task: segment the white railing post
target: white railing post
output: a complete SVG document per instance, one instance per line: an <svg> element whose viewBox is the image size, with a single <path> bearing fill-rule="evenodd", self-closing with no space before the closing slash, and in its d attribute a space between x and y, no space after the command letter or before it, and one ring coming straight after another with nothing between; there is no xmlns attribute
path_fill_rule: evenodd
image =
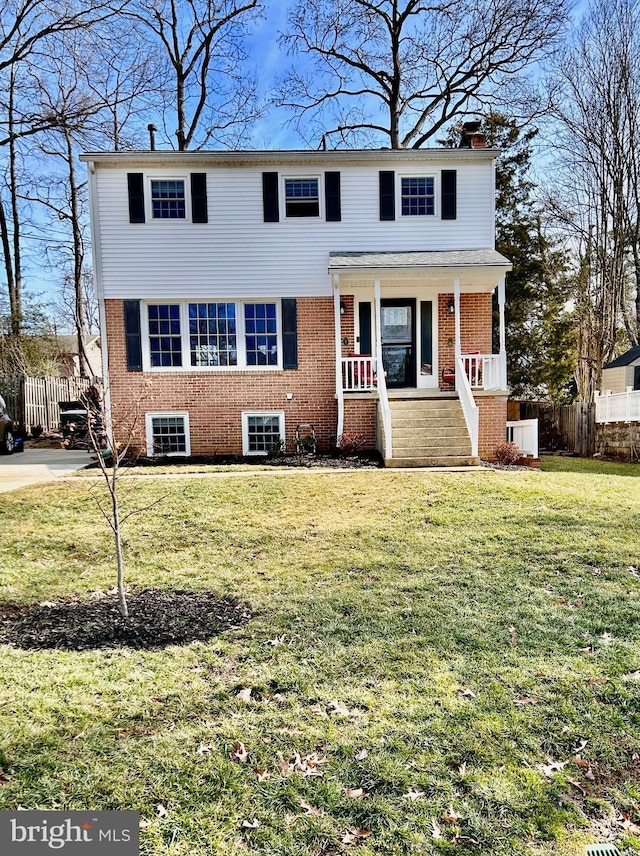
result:
<svg viewBox="0 0 640 856"><path fill-rule="evenodd" d="M391 415L386 385L382 355L381 324L381 295L380 280L376 279L374 283L375 309L376 353L376 360L378 368L378 375L377 379L378 385L379 404L382 416L385 440L384 458L387 460L392 460L392 436Z"/></svg>
<svg viewBox="0 0 640 856"><path fill-rule="evenodd" d="M606 423L610 422L611 396L612 391L610 390L605 390L605 421Z"/></svg>
<svg viewBox="0 0 640 856"><path fill-rule="evenodd" d="M503 277L499 280L498 289L499 317L499 350L500 364L499 369L500 373L499 388L503 390L507 390L507 374L506 351L506 335L505 312L506 295L505 290L505 278Z"/></svg>
<svg viewBox="0 0 640 856"><path fill-rule="evenodd" d="M456 278L454 281L454 307L455 313L454 317L455 335L455 340L454 344L455 350L455 357L459 358L461 354L461 330L460 307L460 279Z"/></svg>
<svg viewBox="0 0 640 856"><path fill-rule="evenodd" d="M632 387L627 385L626 390L626 403L625 401L626 407L625 422L631 422L631 397Z"/></svg>
<svg viewBox="0 0 640 856"><path fill-rule="evenodd" d="M458 357L456 361L456 388L462 408L470 438L472 448L471 453L473 457L478 457L479 433L479 409L475 402L469 381L465 369L465 363L464 358Z"/></svg>
<svg viewBox="0 0 640 856"><path fill-rule="evenodd" d="M339 446L341 437L344 432L344 405L341 333L340 299L339 282L339 276L335 273L333 277L334 301L334 320L335 340L336 362L336 395L338 412L337 416L336 445Z"/></svg>

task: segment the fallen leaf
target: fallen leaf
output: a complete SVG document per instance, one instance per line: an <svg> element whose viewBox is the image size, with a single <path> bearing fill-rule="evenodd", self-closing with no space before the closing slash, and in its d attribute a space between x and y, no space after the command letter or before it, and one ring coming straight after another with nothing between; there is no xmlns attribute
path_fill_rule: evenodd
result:
<svg viewBox="0 0 640 856"><path fill-rule="evenodd" d="M510 646L514 649L517 645L517 632L515 626L509 626L508 630L510 634Z"/></svg>
<svg viewBox="0 0 640 856"><path fill-rule="evenodd" d="M340 840L344 844L356 844L372 835L372 830L369 830L361 828L351 828L342 833Z"/></svg>
<svg viewBox="0 0 640 856"><path fill-rule="evenodd" d="M251 701L252 688L245 688L237 693L236 697L241 700L247 703Z"/></svg>
<svg viewBox="0 0 640 856"><path fill-rule="evenodd" d="M590 762L587 760L579 757L571 758L570 764L576 766L580 767L584 769L590 769Z"/></svg>
<svg viewBox="0 0 640 856"><path fill-rule="evenodd" d="M454 824L458 822L463 816L455 812L452 806L449 806L448 810L445 813L442 818L445 823Z"/></svg>
<svg viewBox="0 0 640 856"><path fill-rule="evenodd" d="M595 677L591 677L586 680L587 686L599 686L604 684L608 681L606 677L597 678Z"/></svg>
<svg viewBox="0 0 640 856"><path fill-rule="evenodd" d="M156 811L159 817L166 817L168 814L168 812L164 805L160 804L159 803L156 807Z"/></svg>
<svg viewBox="0 0 640 856"><path fill-rule="evenodd" d="M632 821L629 815L623 815L624 818L620 824L625 831L631 834L636 836L640 836L640 826Z"/></svg>
<svg viewBox="0 0 640 856"><path fill-rule="evenodd" d="M306 815L311 816L320 816L324 813L322 810L310 804L306 801L304 799L300 798L298 802L301 807Z"/></svg>
<svg viewBox="0 0 640 856"><path fill-rule="evenodd" d="M150 822L147 820L143 818L141 818L138 825L140 830L144 830L148 828L150 826Z"/></svg>
<svg viewBox="0 0 640 856"><path fill-rule="evenodd" d="M572 750L575 755L579 755L586 747L588 744L588 740L584 739L582 739L578 745L572 749Z"/></svg>
<svg viewBox="0 0 640 856"><path fill-rule="evenodd" d="M237 761L241 763L247 761L249 753L245 746L243 742L236 742L233 746L233 751L230 755L231 760Z"/></svg>
<svg viewBox="0 0 640 856"><path fill-rule="evenodd" d="M367 758L369 753L366 749L361 749L355 754L354 759L356 761L361 761Z"/></svg>
<svg viewBox="0 0 640 856"><path fill-rule="evenodd" d="M620 677L624 680L640 681L640 670L638 670L633 672L625 674Z"/></svg>
<svg viewBox="0 0 640 856"><path fill-rule="evenodd" d="M528 696L526 697L520 697L515 700L515 705L522 706L528 704L538 704L538 697Z"/></svg>
<svg viewBox="0 0 640 856"><path fill-rule="evenodd" d="M587 796L589 793L588 789L587 789L579 783L571 779L567 778L567 782L579 791L580 791L583 796Z"/></svg>
<svg viewBox="0 0 640 856"><path fill-rule="evenodd" d="M252 767L253 771L256 773L258 782L262 782L268 780L271 774L265 769L261 769L257 767Z"/></svg>
<svg viewBox="0 0 640 856"><path fill-rule="evenodd" d="M414 801L425 797L425 792L419 789L415 788L410 788L404 795L403 793L403 797Z"/></svg>
<svg viewBox="0 0 640 856"><path fill-rule="evenodd" d="M467 766L466 762L461 762L458 766L458 772L460 776L465 776L467 771Z"/></svg>
<svg viewBox="0 0 640 856"><path fill-rule="evenodd" d="M242 828L251 829L256 829L260 824L257 818L251 821L247 820L243 820L241 826Z"/></svg>
<svg viewBox="0 0 640 856"><path fill-rule="evenodd" d="M567 725L563 725L563 726L560 733L563 735L569 732L570 731L570 727Z"/></svg>
<svg viewBox="0 0 640 856"><path fill-rule="evenodd" d="M432 819L431 823L432 827L432 839L437 840L444 838L440 827L435 819Z"/></svg>
<svg viewBox="0 0 640 856"><path fill-rule="evenodd" d="M476 694L468 687L464 683L458 688L457 692L461 697L476 698Z"/></svg>
<svg viewBox="0 0 640 856"><path fill-rule="evenodd" d="M606 631L602 634L601 634L599 638L603 641L604 644L610 644L613 640L614 639L613 635Z"/></svg>
<svg viewBox="0 0 640 856"><path fill-rule="evenodd" d="M544 775L551 779L554 773L562 770L566 766L567 762L554 761L548 758L548 764L538 764L536 768L544 773Z"/></svg>
<svg viewBox="0 0 640 856"><path fill-rule="evenodd" d="M365 791L361 788L348 788L343 791L346 796L353 799L364 799L367 795Z"/></svg>
<svg viewBox="0 0 640 856"><path fill-rule="evenodd" d="M201 742L197 751L197 754L202 755L204 755L211 752L213 748L211 745L205 745Z"/></svg>
<svg viewBox="0 0 640 856"><path fill-rule="evenodd" d="M479 841L473 837L461 835L455 835L453 841L456 843L465 843L470 844L475 846L479 846Z"/></svg>

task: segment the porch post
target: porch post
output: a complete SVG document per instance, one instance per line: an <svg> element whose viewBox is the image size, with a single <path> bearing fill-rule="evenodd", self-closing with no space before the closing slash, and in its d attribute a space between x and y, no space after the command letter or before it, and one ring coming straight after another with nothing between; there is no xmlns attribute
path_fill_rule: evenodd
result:
<svg viewBox="0 0 640 856"><path fill-rule="evenodd" d="M454 281L454 305L455 313L454 317L455 329L455 353L456 361L461 355L461 330L460 307L460 279L456 278Z"/></svg>
<svg viewBox="0 0 640 856"><path fill-rule="evenodd" d="M507 373L506 350L505 302L505 280L504 276L500 280L498 286L499 320L500 376L500 387L503 391L507 389Z"/></svg>
<svg viewBox="0 0 640 856"><path fill-rule="evenodd" d="M336 445L339 446L341 437L344 432L344 403L343 380L341 333L340 297L339 284L339 275L334 273L333 278L334 314L334 318L336 365L336 396L338 412L337 417L336 440Z"/></svg>

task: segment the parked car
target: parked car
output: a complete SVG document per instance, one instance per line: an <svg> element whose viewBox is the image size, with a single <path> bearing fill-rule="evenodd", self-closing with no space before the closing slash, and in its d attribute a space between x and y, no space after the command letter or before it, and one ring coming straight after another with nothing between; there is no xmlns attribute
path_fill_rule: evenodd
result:
<svg viewBox="0 0 640 856"><path fill-rule="evenodd" d="M16 438L15 427L12 420L7 411L5 402L0 394L0 453L9 455L14 453L14 451L22 451L22 441Z"/></svg>

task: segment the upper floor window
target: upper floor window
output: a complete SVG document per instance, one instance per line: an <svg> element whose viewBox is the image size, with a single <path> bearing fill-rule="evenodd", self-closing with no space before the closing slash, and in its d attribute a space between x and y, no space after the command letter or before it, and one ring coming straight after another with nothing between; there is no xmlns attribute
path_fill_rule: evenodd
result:
<svg viewBox="0 0 640 856"><path fill-rule="evenodd" d="M434 177L403 177L401 180L401 205L402 215L435 215L435 198Z"/></svg>
<svg viewBox="0 0 640 856"><path fill-rule="evenodd" d="M320 212L318 178L297 178L295 179L285 179L285 212L287 217L318 217Z"/></svg>
<svg viewBox="0 0 640 856"><path fill-rule="evenodd" d="M185 181L181 180L151 180L151 189L152 214L154 219L184 219L186 215L185 190Z"/></svg>

